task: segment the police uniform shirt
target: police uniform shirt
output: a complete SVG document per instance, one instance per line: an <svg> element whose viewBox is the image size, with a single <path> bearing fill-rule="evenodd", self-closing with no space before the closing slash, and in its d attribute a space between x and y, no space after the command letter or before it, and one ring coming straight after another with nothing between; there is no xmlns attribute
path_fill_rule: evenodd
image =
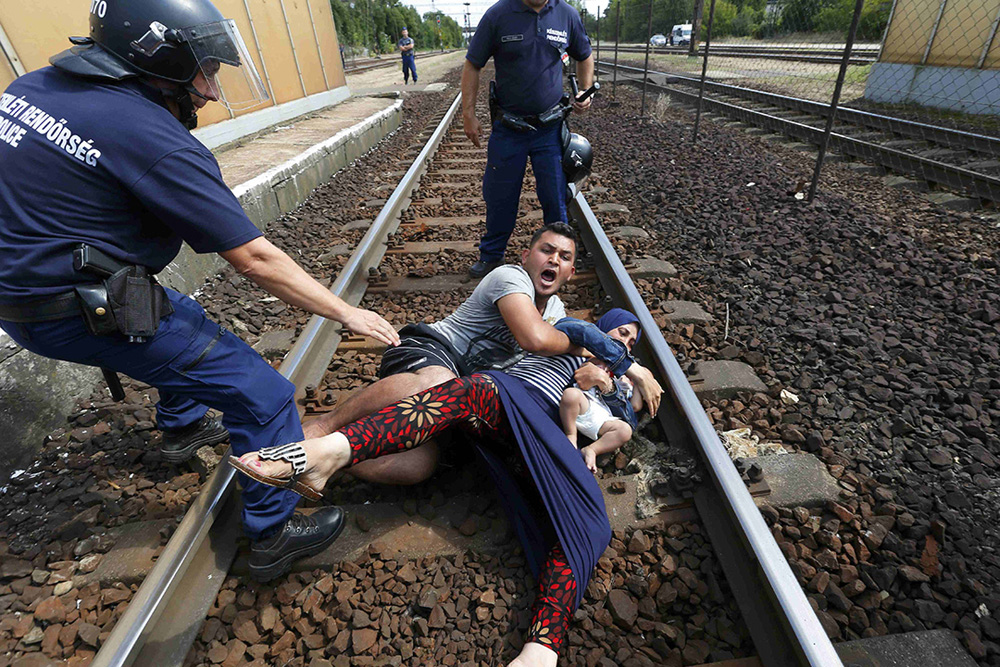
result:
<svg viewBox="0 0 1000 667"><path fill-rule="evenodd" d="M536 12L519 0L500 0L484 13L470 44L466 58L479 69L493 56L496 68L497 93L500 104L506 111L523 116L537 115L554 106L563 94L563 78L561 54L564 50L577 61L585 60L591 53L590 43L578 11L563 0L549 0L541 12Z"/></svg>
<svg viewBox="0 0 1000 667"><path fill-rule="evenodd" d="M82 241L125 263L141 264L158 273L176 256L184 240L200 253L219 252L237 247L261 235L224 182L213 154L187 131L167 109L160 92L134 79L116 83L85 81L49 67L18 77L0 98L0 303L13 303L68 291L74 284L93 283L95 277L73 270L72 251Z"/></svg>
<svg viewBox="0 0 1000 667"><path fill-rule="evenodd" d="M404 37L399 40L397 44L399 48L405 47L413 44L414 40L409 37ZM406 51L401 52L404 57L413 55L413 50Z"/></svg>

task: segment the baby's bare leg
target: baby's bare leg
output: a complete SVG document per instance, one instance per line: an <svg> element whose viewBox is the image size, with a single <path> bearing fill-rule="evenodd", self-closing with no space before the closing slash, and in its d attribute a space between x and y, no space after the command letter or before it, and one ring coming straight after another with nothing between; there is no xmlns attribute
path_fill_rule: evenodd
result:
<svg viewBox="0 0 1000 667"><path fill-rule="evenodd" d="M629 424L619 419L612 419L604 423L599 431L599 437L590 447L594 450L596 454L604 454L616 451L630 439L632 435L632 429Z"/></svg>
<svg viewBox="0 0 1000 667"><path fill-rule="evenodd" d="M580 414L583 414L588 408L588 400L585 394L578 388L572 387L566 389L563 394L560 404L560 418L568 439L576 446L577 444L577 432L576 421Z"/></svg>

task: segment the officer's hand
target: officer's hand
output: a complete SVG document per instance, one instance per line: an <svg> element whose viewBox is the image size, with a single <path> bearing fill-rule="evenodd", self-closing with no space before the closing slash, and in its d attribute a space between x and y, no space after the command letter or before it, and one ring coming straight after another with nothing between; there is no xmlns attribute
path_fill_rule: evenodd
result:
<svg viewBox="0 0 1000 667"><path fill-rule="evenodd" d="M481 140L482 128L477 116L463 115L463 125L464 133L477 148L481 148Z"/></svg>
<svg viewBox="0 0 1000 667"><path fill-rule="evenodd" d="M341 322L352 333L370 337L391 346L397 346L400 342L399 335L391 324L374 312L354 307Z"/></svg>
<svg viewBox="0 0 1000 667"><path fill-rule="evenodd" d="M593 96L591 96L582 101L582 102L574 100L572 105L574 110L578 113L585 113L589 108L593 100Z"/></svg>

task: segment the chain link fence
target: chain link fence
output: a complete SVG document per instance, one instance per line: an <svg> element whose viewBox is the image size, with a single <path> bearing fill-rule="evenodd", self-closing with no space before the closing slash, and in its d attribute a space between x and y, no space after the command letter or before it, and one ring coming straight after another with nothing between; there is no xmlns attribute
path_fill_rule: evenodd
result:
<svg viewBox="0 0 1000 667"><path fill-rule="evenodd" d="M695 141L702 111L729 117L819 148L809 196L812 200L824 160L858 160L858 170L887 175L889 183L916 190L931 190L930 197L951 208L996 207L1000 195L1000 0L703 0L637 0L615 0L599 14L604 84L612 77L612 92L621 79L642 80L644 116L647 89L696 106Z"/></svg>

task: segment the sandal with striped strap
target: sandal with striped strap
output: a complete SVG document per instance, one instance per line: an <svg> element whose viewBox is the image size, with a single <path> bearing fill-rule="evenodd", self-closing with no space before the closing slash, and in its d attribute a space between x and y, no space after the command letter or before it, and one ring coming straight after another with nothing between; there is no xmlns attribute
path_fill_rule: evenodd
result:
<svg viewBox="0 0 1000 667"><path fill-rule="evenodd" d="M306 471L307 457L306 452L300 443L290 443L284 445L264 448L255 452L261 460L278 461L284 461L291 464L293 469L291 477L276 477L263 474L258 470L244 463L238 458L234 456L229 457L230 463L235 469L261 483L272 487L288 489L310 500L323 500L323 494L312 487L300 481L299 477Z"/></svg>

